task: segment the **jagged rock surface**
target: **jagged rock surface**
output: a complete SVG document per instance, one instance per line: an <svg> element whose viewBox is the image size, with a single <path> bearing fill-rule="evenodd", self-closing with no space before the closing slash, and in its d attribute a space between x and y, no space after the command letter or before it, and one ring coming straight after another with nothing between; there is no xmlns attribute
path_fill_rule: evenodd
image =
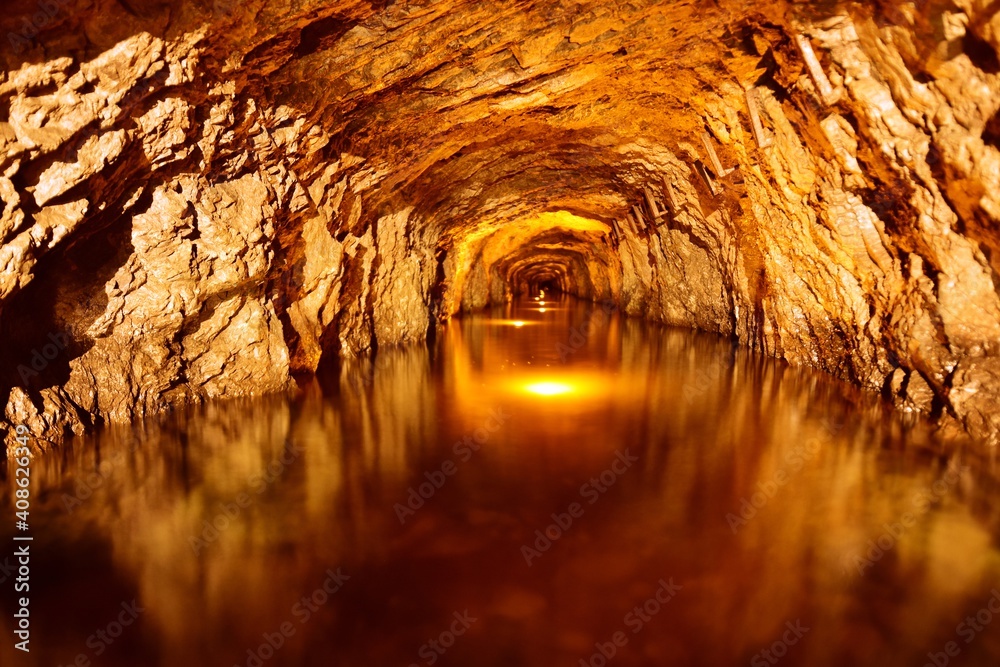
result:
<svg viewBox="0 0 1000 667"><path fill-rule="evenodd" d="M0 22L0 299L0 400L9 424L27 424L45 445L101 421L126 421L183 402L287 390L325 361L422 339L433 322L549 282L585 298L615 301L625 313L726 334L768 354L829 371L994 443L1000 433L1000 300L997 289L1000 264L1000 21L993 3L980 0L856 3L510 1L501 3L187 0L119 4L110 0L16 1Z"/></svg>

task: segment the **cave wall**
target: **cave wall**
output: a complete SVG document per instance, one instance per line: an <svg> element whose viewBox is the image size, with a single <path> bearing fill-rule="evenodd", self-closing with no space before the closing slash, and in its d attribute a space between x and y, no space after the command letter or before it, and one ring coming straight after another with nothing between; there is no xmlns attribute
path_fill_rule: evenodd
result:
<svg viewBox="0 0 1000 667"><path fill-rule="evenodd" d="M16 1L0 22L0 271L0 398L6 422L30 425L42 448L101 422L133 420L183 402L294 390L296 377L331 361L422 340L430 328L458 312L507 300L546 279L583 298L614 302L627 314L730 335L763 353L823 369L992 444L1000 431L1000 300L997 293L1000 142L997 12L986 0L838 3L509 1L497 3L261 2Z"/></svg>

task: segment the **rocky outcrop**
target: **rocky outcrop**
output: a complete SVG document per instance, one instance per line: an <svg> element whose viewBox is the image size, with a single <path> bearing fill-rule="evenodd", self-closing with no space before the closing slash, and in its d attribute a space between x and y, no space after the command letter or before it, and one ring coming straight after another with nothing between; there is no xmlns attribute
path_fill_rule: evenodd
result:
<svg viewBox="0 0 1000 667"><path fill-rule="evenodd" d="M288 390L324 362L423 339L435 322L542 285L617 304L629 314L730 335L768 354L826 370L993 444L1000 433L1000 299L997 292L1000 207L1000 17L986 0L855 3L700 3L545 0L500 3L180 0L141 4L108 0L17 0L0 22L5 41L0 62L0 330L0 396L7 422L29 425L41 447L100 422L129 420L179 403Z"/></svg>

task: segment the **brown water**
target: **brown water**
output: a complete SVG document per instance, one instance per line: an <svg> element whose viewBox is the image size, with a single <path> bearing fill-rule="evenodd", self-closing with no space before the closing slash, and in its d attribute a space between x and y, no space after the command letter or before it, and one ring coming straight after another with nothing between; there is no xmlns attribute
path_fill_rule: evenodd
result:
<svg viewBox="0 0 1000 667"><path fill-rule="evenodd" d="M935 441L926 426L890 413L876 400L831 379L754 356L718 338L622 320L590 305L551 301L453 322L430 349L383 352L375 363L344 370L342 378L317 380L298 398L215 404L134 427L111 429L32 463L31 654L13 651L11 577L4 584L0 665L214 666L439 665L497 666L706 665L1000 665L1000 614L988 611L994 589L1000 588L1000 497L995 460L971 447ZM0 484L0 561L12 552L13 497L9 468Z"/></svg>

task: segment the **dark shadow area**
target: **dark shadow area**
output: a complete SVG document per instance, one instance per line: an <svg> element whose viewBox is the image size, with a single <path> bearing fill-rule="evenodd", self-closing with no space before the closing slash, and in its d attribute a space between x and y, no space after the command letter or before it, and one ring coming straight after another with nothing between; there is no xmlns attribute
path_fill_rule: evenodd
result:
<svg viewBox="0 0 1000 667"><path fill-rule="evenodd" d="M962 40L962 49L968 56L974 65L987 74L995 74L1000 73L1000 59L998 59L997 53L993 46L969 29Z"/></svg>
<svg viewBox="0 0 1000 667"><path fill-rule="evenodd" d="M1000 111L991 117L985 126L982 137L984 142L989 145L1000 150Z"/></svg>

